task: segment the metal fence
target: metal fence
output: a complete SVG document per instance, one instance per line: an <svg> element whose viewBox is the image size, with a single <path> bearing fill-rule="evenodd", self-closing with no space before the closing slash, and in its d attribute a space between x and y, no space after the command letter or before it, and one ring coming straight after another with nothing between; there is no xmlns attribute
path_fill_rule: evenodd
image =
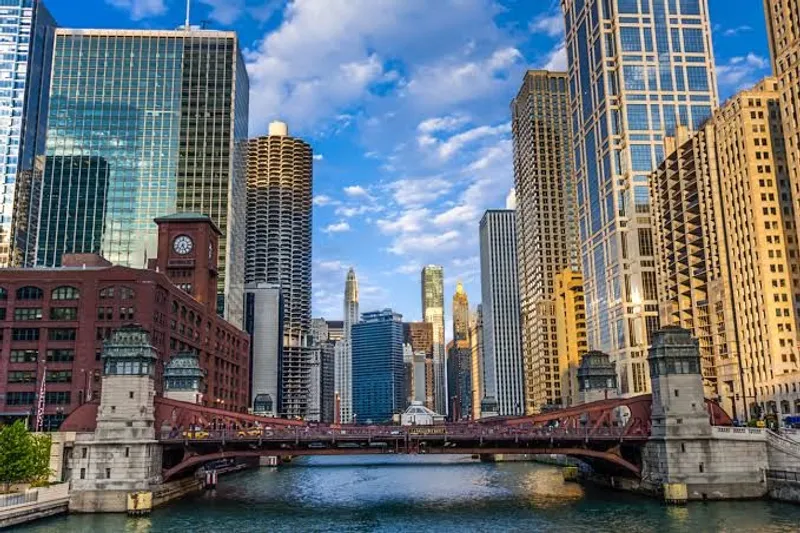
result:
<svg viewBox="0 0 800 533"><path fill-rule="evenodd" d="M766 475L767 479L775 480L796 482L800 483L800 472L794 471L772 470L766 470Z"/></svg>

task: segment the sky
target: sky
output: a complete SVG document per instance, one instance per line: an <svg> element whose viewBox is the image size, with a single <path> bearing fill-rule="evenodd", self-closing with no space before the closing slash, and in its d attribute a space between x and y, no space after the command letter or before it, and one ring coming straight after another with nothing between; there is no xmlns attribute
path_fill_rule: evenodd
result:
<svg viewBox="0 0 800 533"><path fill-rule="evenodd" d="M473 307L480 302L478 223L485 209L504 208L513 183L512 152L509 105L521 83L526 68L566 69L562 15L556 0L192 0L191 22L211 28L238 31L250 78L250 136L264 135L271 120L287 121L291 134L309 142L314 150L313 315L341 320L346 270L353 266L359 279L361 312L391 307L409 321L421 319L420 268L427 263L444 265L447 333L451 333L452 298L457 280L462 280ZM770 73L762 0L708 0L721 101ZM64 27L173 29L184 22L186 0L44 0L59 24Z"/></svg>

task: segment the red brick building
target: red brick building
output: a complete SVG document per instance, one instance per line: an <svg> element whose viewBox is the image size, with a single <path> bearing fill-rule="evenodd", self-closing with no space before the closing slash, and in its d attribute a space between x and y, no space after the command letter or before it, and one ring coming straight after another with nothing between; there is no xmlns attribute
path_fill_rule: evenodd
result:
<svg viewBox="0 0 800 533"><path fill-rule="evenodd" d="M67 414L86 401L99 398L102 342L117 328L128 323L138 323L150 332L152 342L159 354L156 381L157 393L161 393L163 368L174 353L191 350L199 354L201 366L207 373L204 405L246 412L248 405L249 377L249 336L216 314L218 229L206 215L178 214L156 219L159 229L158 257L150 260L147 270L115 266L96 255L66 255L60 269L1 269L0 275L0 420L35 415L38 392L45 377L45 428L55 429Z"/></svg>

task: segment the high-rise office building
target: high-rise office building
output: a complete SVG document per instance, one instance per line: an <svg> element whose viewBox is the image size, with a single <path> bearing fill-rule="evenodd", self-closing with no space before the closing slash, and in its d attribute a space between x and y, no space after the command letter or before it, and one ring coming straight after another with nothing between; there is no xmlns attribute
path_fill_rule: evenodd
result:
<svg viewBox="0 0 800 533"><path fill-rule="evenodd" d="M313 339L315 345L319 344L328 340L329 335L328 322L323 318L311 318L310 333Z"/></svg>
<svg viewBox="0 0 800 533"><path fill-rule="evenodd" d="M243 149L247 136L249 82L237 36L232 32L197 30L184 31L56 29L47 126L46 155L41 186L29 186L27 190L48 192L29 202L38 205L39 217L34 250L25 253L39 266L59 266L62 253L99 253L113 263L141 267L155 254L157 239L153 218L176 212L194 212L209 215L223 232L217 252L220 264L218 309L234 324L242 326L246 216L246 196ZM105 194L105 208L79 211L81 202L92 204L91 200L72 200L77 196L93 194ZM29 236L20 241L34 242ZM96 228L103 228L98 238Z"/></svg>
<svg viewBox="0 0 800 533"><path fill-rule="evenodd" d="M489 210L482 217L479 230L480 244L481 282L483 320L484 376L484 404L496 403L497 415L522 415L524 410L524 391L520 325L520 318L515 229L515 214L513 210Z"/></svg>
<svg viewBox="0 0 800 533"><path fill-rule="evenodd" d="M579 401L577 370L580 365L583 355L587 352L586 333L585 308L581 274L567 267L555 277L554 296L558 362L559 374L556 378L560 381L561 397L561 402L564 407L576 405Z"/></svg>
<svg viewBox="0 0 800 533"><path fill-rule="evenodd" d="M470 321L470 341L472 372L471 380L472 388L472 419L475 420L481 418L481 405L484 395L484 374L483 351L483 328L482 307L479 303L475 312Z"/></svg>
<svg viewBox="0 0 800 533"><path fill-rule="evenodd" d="M401 315L389 309L363 313L360 322L352 325L352 356L353 422L363 424L392 422L394 414L399 414L404 408L403 324Z"/></svg>
<svg viewBox="0 0 800 533"><path fill-rule="evenodd" d="M337 342L342 341L344 337L344 325L343 321L339 320L327 320L328 330L328 338L330 341Z"/></svg>
<svg viewBox="0 0 800 533"><path fill-rule="evenodd" d="M244 328L250 335L250 403L255 412L276 416L281 400L281 367L283 336L283 301L280 288L276 285L259 282L245 285L245 299ZM256 410L256 404L261 407Z"/></svg>
<svg viewBox="0 0 800 533"><path fill-rule="evenodd" d="M289 136L286 123L274 122L269 125L269 135L251 139L247 145L247 233L245 259L245 278L248 283L263 282L274 284L281 288L284 306L282 373L280 414L289 417L305 417L309 414L313 347L311 331L312 189L312 148L300 139Z"/></svg>
<svg viewBox="0 0 800 533"><path fill-rule="evenodd" d="M696 130L718 105L707 0L628 0L613 2L605 0L561 0L565 22L571 105L571 111L581 265L584 282L588 345L608 353L616 364L622 395L643 393L649 389L647 350L653 332L659 328L655 265L653 253L648 176L663 158L663 136L673 134L678 123Z"/></svg>
<svg viewBox="0 0 800 533"><path fill-rule="evenodd" d="M472 355L469 337L470 318L468 297L461 282L457 282L456 289L452 301L453 323L453 340L448 344L447 353L448 388L449 398L449 412L451 420L468 419L472 414L472 366L471 359Z"/></svg>
<svg viewBox="0 0 800 533"><path fill-rule="evenodd" d="M35 176L38 185L41 175L47 117L47 109L55 27L56 23L41 0L9 0L0 4L0 80L0 107L3 111L0 121L0 172L4 189L0 202L0 266L30 266L14 259L15 253L14 235L17 221L23 234L27 236L28 212L28 197ZM18 202L15 198L15 183L25 184L21 191L22 197ZM17 205L21 209L17 216Z"/></svg>
<svg viewBox="0 0 800 533"><path fill-rule="evenodd" d="M800 323L798 310L800 240L791 209L797 192L792 188L782 131L780 92L776 78L767 78L751 89L740 92L723 105L699 131L690 137L684 129L666 143L667 158L651 176L662 322L687 328L698 338L706 393L720 397L724 408L740 419L772 413L782 416L793 414L795 401L800 401L800 361L798 357Z"/></svg>
<svg viewBox="0 0 800 533"><path fill-rule="evenodd" d="M414 354L415 390L415 401L422 401L427 408L434 410L435 387L433 357L434 350L433 333L433 324L426 322L403 323L404 333L404 343L410 345ZM419 380L423 380L423 385L419 386Z"/></svg>
<svg viewBox="0 0 800 533"><path fill-rule="evenodd" d="M462 283L459 280L456 285L456 290L453 296L452 302L453 320L453 341L468 341L469 337L469 305L467 293L464 290Z"/></svg>
<svg viewBox="0 0 800 533"><path fill-rule="evenodd" d="M350 423L352 419L353 408L352 399L352 328L359 320L359 301L358 282L354 271L351 267L346 275L343 308L343 314L344 318L341 347L337 353L336 370L336 396L338 400L339 412L341 423Z"/></svg>
<svg viewBox="0 0 800 533"><path fill-rule="evenodd" d="M444 282L443 267L436 265L428 265L423 268L421 274L422 308L423 321L432 324L433 330L433 358L434 406L433 410L441 414L447 414L447 392L444 317Z"/></svg>
<svg viewBox="0 0 800 533"><path fill-rule="evenodd" d="M320 404L320 420L324 423L332 423L336 420L335 411L336 406L335 391L335 348L338 343L334 341L327 340L320 344L320 368L321 380L320 389L321 393Z"/></svg>
<svg viewBox="0 0 800 533"><path fill-rule="evenodd" d="M567 267L577 268L578 259L575 214L576 208L573 172L567 73L528 70L518 94L511 104L513 129L517 246L526 406L526 412L532 414L547 406L562 404L559 374L559 354L556 340L552 334L554 322L554 277Z"/></svg>

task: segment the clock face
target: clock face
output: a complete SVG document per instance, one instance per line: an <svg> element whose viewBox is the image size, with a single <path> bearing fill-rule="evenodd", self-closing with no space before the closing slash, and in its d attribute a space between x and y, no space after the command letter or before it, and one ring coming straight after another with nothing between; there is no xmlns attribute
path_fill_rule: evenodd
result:
<svg viewBox="0 0 800 533"><path fill-rule="evenodd" d="M189 236L185 235L180 235L174 239L173 244L173 248L176 253L183 255L187 254L191 252L193 248L193 241Z"/></svg>

